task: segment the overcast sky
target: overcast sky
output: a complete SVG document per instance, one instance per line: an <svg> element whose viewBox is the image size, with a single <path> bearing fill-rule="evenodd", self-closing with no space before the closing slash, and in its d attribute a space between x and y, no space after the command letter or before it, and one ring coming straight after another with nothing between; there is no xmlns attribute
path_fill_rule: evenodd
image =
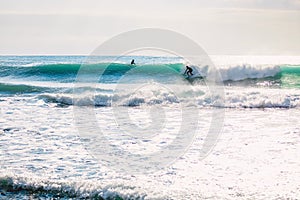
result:
<svg viewBox="0 0 300 200"><path fill-rule="evenodd" d="M167 0L111 0L107 1L99 0L0 0L0 54L78 54L85 55L91 52L104 41L120 33L139 28L164 28L176 31L189 37L198 43L210 54L261 55L300 55L300 0Z"/></svg>

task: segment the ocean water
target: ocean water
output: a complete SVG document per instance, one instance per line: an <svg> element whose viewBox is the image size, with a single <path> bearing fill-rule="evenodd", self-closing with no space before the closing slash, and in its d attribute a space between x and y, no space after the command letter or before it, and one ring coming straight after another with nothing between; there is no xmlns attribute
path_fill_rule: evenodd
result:
<svg viewBox="0 0 300 200"><path fill-rule="evenodd" d="M183 58L175 57L133 56L137 65L129 65L132 56L115 57L105 56L90 59L86 62L86 56L0 56L0 199L296 199L300 197L300 64L300 57L252 56L211 56L222 80L215 84L221 89L221 93L214 93L208 79L211 66L192 64L194 78L187 78L184 74L186 62ZM213 138L208 153L204 155L203 150L207 140ZM95 137L100 131L104 134L104 139ZM172 145L179 132L181 136L176 144ZM210 127L221 127L220 135L217 130ZM210 133L216 137L207 138ZM134 152L127 155L123 152Z"/></svg>

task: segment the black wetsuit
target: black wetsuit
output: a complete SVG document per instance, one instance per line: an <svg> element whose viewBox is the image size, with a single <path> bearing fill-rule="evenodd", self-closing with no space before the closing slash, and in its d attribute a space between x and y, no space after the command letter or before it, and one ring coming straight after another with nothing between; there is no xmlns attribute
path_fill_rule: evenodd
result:
<svg viewBox="0 0 300 200"><path fill-rule="evenodd" d="M190 67L186 66L186 74L189 75L190 73L191 77L193 75L192 71L194 70Z"/></svg>

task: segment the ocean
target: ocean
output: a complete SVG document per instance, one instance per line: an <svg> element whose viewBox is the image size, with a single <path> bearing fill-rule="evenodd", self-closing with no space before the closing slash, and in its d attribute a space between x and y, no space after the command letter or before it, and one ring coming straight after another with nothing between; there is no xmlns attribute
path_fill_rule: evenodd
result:
<svg viewBox="0 0 300 200"><path fill-rule="evenodd" d="M210 56L221 79L213 84L208 79L211 67L206 65L189 64L184 58L160 56L121 56L116 59L112 56L100 56L87 62L87 56L0 56L0 199L174 199L296 199L300 197L300 57L292 56ZM184 75L186 65L192 66L194 75L190 78ZM131 59L135 59L135 65L130 65Z"/></svg>

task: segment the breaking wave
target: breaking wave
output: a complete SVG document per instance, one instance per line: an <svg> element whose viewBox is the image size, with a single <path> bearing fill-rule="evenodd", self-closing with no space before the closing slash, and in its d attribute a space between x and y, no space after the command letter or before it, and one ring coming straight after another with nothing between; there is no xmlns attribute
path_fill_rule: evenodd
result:
<svg viewBox="0 0 300 200"><path fill-rule="evenodd" d="M274 89L267 90L255 90L243 92L236 90L227 90L224 99L216 95L206 93L200 90L196 91L187 91L179 97L171 93L163 92L151 92L147 94L141 93L137 93L132 95L126 94L94 94L86 93L79 96L74 96L71 94L45 94L39 95L38 99L42 99L47 103L54 103L60 105L69 106L73 105L80 106L102 106L106 107L117 106L130 106L128 107L139 106L164 105L174 105L182 103L188 106L209 107L236 108L295 108L300 107L300 91L287 91L283 92L282 90Z"/></svg>

